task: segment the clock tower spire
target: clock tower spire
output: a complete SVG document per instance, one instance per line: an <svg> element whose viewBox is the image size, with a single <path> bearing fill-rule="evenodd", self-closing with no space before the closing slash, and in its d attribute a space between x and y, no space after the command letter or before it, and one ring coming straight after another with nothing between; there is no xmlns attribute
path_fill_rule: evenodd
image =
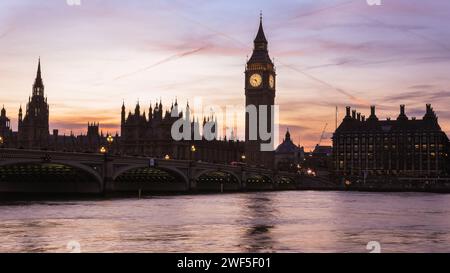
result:
<svg viewBox="0 0 450 273"><path fill-rule="evenodd" d="M272 133L274 127L272 107L275 103L276 75L275 67L269 55L268 48L268 42L264 32L262 16L261 13L258 31L254 41L254 46L251 58L248 60L245 71L245 90L247 111L249 107L256 107L257 112L256 116L252 116L250 112L246 112L245 154L247 163L254 165L261 165L268 168L274 168L274 151L261 151L261 144L272 142L261 140L260 133L261 119L260 115L266 115L267 125L262 127L267 129L267 133ZM267 112L261 112L261 106L267 106ZM257 139L250 137L256 133ZM257 132L251 132L256 128Z"/></svg>

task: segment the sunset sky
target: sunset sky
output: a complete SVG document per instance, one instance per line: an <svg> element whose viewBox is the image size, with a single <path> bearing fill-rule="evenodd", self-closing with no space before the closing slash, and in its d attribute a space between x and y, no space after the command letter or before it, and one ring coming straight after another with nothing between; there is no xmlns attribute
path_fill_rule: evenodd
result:
<svg viewBox="0 0 450 273"><path fill-rule="evenodd" d="M339 107L339 121L347 104L368 115L369 104L377 104L378 118L397 117L400 104L406 104L407 116L422 118L426 103L432 103L444 130L450 133L450 27L450 0L382 0L382 6L369 6L365 0L230 1L202 0L177 1L109 0L81 0L81 6L70 6L63 0L1 0L0 5L0 103L4 105L16 131L19 105L25 107L36 72L38 57L41 57L43 78L50 107L51 129L58 128L63 132L81 133L89 122L99 122L105 132L119 130L120 108L124 99L128 111L134 109L137 99L144 109L161 98L166 107L177 97L181 105L200 96L205 104L244 105L244 71L246 59L251 52L258 25L260 9L264 15L264 29L269 42L269 51L277 67L277 102L280 106L280 119L282 135L288 126L294 140L309 149L317 143L324 127L328 122L325 144L329 143L335 124L335 105Z"/></svg>

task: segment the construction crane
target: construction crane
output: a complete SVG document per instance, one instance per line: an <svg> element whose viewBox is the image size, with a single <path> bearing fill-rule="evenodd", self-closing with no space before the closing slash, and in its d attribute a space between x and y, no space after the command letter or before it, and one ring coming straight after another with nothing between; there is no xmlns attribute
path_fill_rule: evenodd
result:
<svg viewBox="0 0 450 273"><path fill-rule="evenodd" d="M326 123L322 132L321 136L317 145L317 146L321 146L320 145L324 137L326 129L327 129L328 123Z"/></svg>

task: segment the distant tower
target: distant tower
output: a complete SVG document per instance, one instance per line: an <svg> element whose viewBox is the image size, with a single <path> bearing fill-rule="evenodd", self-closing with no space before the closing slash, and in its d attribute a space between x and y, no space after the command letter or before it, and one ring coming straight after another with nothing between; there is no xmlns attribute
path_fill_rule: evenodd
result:
<svg viewBox="0 0 450 273"><path fill-rule="evenodd" d="M19 125L22 123L23 117L22 107L20 105L18 117L18 121Z"/></svg>
<svg viewBox="0 0 450 273"><path fill-rule="evenodd" d="M10 124L10 120L7 116L6 114L6 110L3 105L1 110L0 117L0 137L2 138L0 142L0 146L3 146L6 141L8 141L12 134L11 126Z"/></svg>
<svg viewBox="0 0 450 273"><path fill-rule="evenodd" d="M26 148L42 148L48 146L49 130L49 107L47 103L47 99L44 95L44 86L41 74L41 67L40 60L39 58L37 73L32 89L32 96L27 104L25 117L21 119L22 113L20 108L19 113L19 125L18 132L19 146Z"/></svg>
<svg viewBox="0 0 450 273"><path fill-rule="evenodd" d="M94 139L99 137L99 123L95 123L96 122L92 123L88 123L87 136L90 139Z"/></svg>
<svg viewBox="0 0 450 273"><path fill-rule="evenodd" d="M138 101L135 108L135 114L136 116L140 116L140 106L139 101Z"/></svg>
<svg viewBox="0 0 450 273"><path fill-rule="evenodd" d="M121 110L121 133L122 137L124 133L124 129L126 118L126 110L124 102L123 103Z"/></svg>
<svg viewBox="0 0 450 273"><path fill-rule="evenodd" d="M261 152L261 143L265 143L259 138L259 105L267 105L268 109L267 118L267 129L270 133L273 129L271 107L274 103L275 99L275 84L276 74L274 65L268 53L268 43L264 33L262 22L262 16L261 14L258 33L254 41L254 46L253 53L246 66L245 75L245 84L246 106L251 105L255 105L258 110L258 118L257 122L258 140L249 140L250 121L248 112L246 114L245 151L247 163L254 165L263 165L268 168L273 168L274 164L274 152Z"/></svg>

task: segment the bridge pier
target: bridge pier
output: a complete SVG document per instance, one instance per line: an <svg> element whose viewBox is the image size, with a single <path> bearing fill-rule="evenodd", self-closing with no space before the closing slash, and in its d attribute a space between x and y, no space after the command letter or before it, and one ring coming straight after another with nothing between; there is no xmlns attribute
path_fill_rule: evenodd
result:
<svg viewBox="0 0 450 273"><path fill-rule="evenodd" d="M195 162L189 161L188 169L187 169L188 187L187 186L188 191L196 191L197 189L197 182L195 177L196 173L196 169Z"/></svg>
<svg viewBox="0 0 450 273"><path fill-rule="evenodd" d="M188 191L194 191L194 193L197 189L197 182L195 178L189 178L189 184Z"/></svg>
<svg viewBox="0 0 450 273"><path fill-rule="evenodd" d="M105 194L108 192L110 192L114 191L114 158L111 156L106 154L104 155L103 172L103 178L102 193Z"/></svg>
<svg viewBox="0 0 450 273"><path fill-rule="evenodd" d="M240 189L244 191L247 189L247 177L248 179L247 173L243 170L241 168L241 178Z"/></svg>

